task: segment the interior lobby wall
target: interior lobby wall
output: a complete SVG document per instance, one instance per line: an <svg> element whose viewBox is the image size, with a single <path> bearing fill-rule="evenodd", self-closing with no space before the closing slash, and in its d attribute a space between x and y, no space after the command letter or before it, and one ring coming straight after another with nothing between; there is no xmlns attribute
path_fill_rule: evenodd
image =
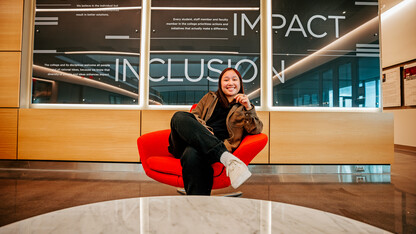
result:
<svg viewBox="0 0 416 234"><path fill-rule="evenodd" d="M0 153L0 159L16 159L17 139L17 123L19 102L20 70L21 45L22 31L23 7L23 0L4 0L0 2Z"/></svg>
<svg viewBox="0 0 416 234"><path fill-rule="evenodd" d="M416 30L410 29L416 20L416 1L408 0L379 0L380 7L380 11L382 14L391 9L395 11L400 11L399 15L390 13L386 19L381 21L381 49L382 66L383 70L389 68L400 67L407 63L416 61ZM411 107L384 108L384 112L393 113L394 115L394 142L396 145L416 147L416 126L415 122L416 116L416 110L414 106ZM393 9L395 7L398 9Z"/></svg>
<svg viewBox="0 0 416 234"><path fill-rule="evenodd" d="M9 152L0 156L9 159L73 160L88 161L138 161L135 142L125 141L126 137L137 138L138 134L143 134L155 127L168 127L168 118L160 122L156 120L164 110L121 111L93 110L68 110L19 109L18 102L14 101L10 104L3 104L13 99L10 95L16 99L20 96L16 81L20 83L20 68L15 64L13 70L17 75L12 75L14 80L12 88L6 88L13 91L7 96L0 96L1 120L0 129L2 140L0 147L1 152ZM293 125L291 130L286 132L290 135L277 134L276 126L282 123L268 116L279 116L280 112L259 111L259 115L265 123L264 132L269 135L270 140L264 151L252 162L263 164L283 162L278 159L271 159L270 156L281 150L281 140L290 136L292 130L300 135L310 135L301 124ZM13 38L9 48L1 48L0 64L9 64L12 60L8 53L21 55L21 34L23 11L23 0L19 1L8 0L0 3L9 5L2 5L1 10L15 13L14 19L19 23L11 24L7 21L1 20L2 28L9 29L15 33L2 33L0 38L12 36ZM323 163L318 152L325 152L329 148L324 142L317 144L318 149L316 158L310 157L304 160L300 159L296 163ZM345 128L340 121L338 125L324 127L328 137L341 135ZM322 120L328 118L328 113L315 113L316 122L310 122L309 127L324 124ZM393 157L391 148L392 142L384 141L389 147L390 156L370 162L383 164L390 163ZM310 146L301 141L296 144L297 149L305 149L296 156L301 158ZM353 162L360 163L351 159L346 152L342 157L337 159L337 163L349 163ZM385 113L375 113L380 121L392 121L391 114ZM280 116L295 115L301 122L305 115L302 111L301 112L284 113ZM357 126L367 123L372 123L371 119L365 118L359 118L355 120ZM117 141L124 142L120 145L114 146L106 138L107 134ZM371 139L378 137L379 132L372 133L370 128L362 134L369 134ZM378 148L369 142L369 147L375 154L384 148ZM385 139L391 139L392 132L383 132ZM351 113L343 112L345 119L358 114ZM6 68L10 71L11 65L0 65L0 69ZM156 113L153 118L148 116L150 112ZM349 133L348 137L353 140L354 136ZM344 147L354 147L354 145L344 145ZM77 133L82 133L81 137L77 137ZM112 135L114 130L119 134ZM354 121L348 123L354 126ZM94 121L96 117L101 121ZM119 113L115 117L114 112ZM63 157L57 157L58 153ZM76 151L72 150L75 145ZM15 32L19 32L17 37Z"/></svg>

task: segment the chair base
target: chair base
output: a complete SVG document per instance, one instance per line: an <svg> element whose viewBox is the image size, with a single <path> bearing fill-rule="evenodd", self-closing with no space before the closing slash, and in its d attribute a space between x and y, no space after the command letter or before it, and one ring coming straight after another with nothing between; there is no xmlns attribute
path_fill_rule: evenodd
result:
<svg viewBox="0 0 416 234"><path fill-rule="evenodd" d="M236 192L223 194L216 194L213 196L229 197L241 197L243 194L243 192L239 191ZM181 188L177 188L177 192L182 195L186 195L186 193L185 189Z"/></svg>

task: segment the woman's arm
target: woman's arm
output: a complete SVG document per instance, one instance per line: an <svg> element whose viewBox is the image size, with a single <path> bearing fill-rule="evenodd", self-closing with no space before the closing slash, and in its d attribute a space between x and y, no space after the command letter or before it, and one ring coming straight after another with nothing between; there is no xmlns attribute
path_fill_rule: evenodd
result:
<svg viewBox="0 0 416 234"><path fill-rule="evenodd" d="M258 117L255 110L254 105L251 104L249 99L247 95L243 94L237 94L235 97L236 102L240 103L243 107L244 119L244 128L247 132L249 134L256 134L261 133L263 126L262 122L261 121Z"/></svg>
<svg viewBox="0 0 416 234"><path fill-rule="evenodd" d="M257 134L261 133L263 128L263 124L261 120L259 119L255 110L254 105L251 104L251 108L248 110L243 109L245 110L244 116L245 115L244 125L244 129L246 130L248 134Z"/></svg>

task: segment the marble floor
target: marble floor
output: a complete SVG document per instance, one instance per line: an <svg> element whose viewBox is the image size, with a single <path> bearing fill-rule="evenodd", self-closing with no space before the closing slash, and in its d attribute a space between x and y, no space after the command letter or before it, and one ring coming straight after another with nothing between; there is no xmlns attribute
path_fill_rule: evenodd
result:
<svg viewBox="0 0 416 234"><path fill-rule="evenodd" d="M148 197L114 200L78 206L44 214L10 224L0 228L0 234L17 233L21 234L30 233L35 234L60 233L100 233L104 234L121 233L139 233L143 234L154 233L190 234L197 233L202 234L221 233L232 234L257 233L261 234L282 233L300 234L307 233L314 234L331 233L378 233L382 234L391 233L384 230L358 221L334 214L300 206L276 202L252 199L209 196L160 196L158 197Z"/></svg>
<svg viewBox="0 0 416 234"><path fill-rule="evenodd" d="M395 233L416 233L416 153L395 150L395 161L391 168L391 183L348 183L326 182L294 182L282 181L278 176L259 174L255 174L243 185L238 190L243 191L243 198L254 199L291 204L315 209L346 217L355 220ZM72 207L93 203L121 199L160 196L179 196L174 188L154 181L139 173L123 173L119 173L75 171L60 176L61 171L29 170L10 170L6 168L0 168L0 226L50 212ZM233 192L232 187L213 192L216 194Z"/></svg>

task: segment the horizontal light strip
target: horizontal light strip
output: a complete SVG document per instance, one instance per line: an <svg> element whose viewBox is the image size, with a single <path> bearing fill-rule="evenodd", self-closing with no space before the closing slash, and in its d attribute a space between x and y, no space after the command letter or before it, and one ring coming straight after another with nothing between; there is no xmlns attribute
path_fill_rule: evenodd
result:
<svg viewBox="0 0 416 234"><path fill-rule="evenodd" d="M356 44L356 47L366 47L375 48L379 48L379 44Z"/></svg>
<svg viewBox="0 0 416 234"><path fill-rule="evenodd" d="M198 10L217 11L257 11L261 8L257 7L151 7L151 10Z"/></svg>
<svg viewBox="0 0 416 234"><path fill-rule="evenodd" d="M274 106L270 108L270 111L285 111L306 112L380 112L379 108L375 108L355 107L356 108L346 107L286 107Z"/></svg>
<svg viewBox="0 0 416 234"><path fill-rule="evenodd" d="M33 50L33 53L57 53L57 50Z"/></svg>
<svg viewBox="0 0 416 234"><path fill-rule="evenodd" d="M36 21L40 20L38 21L46 20L44 21L48 20L53 21L54 20L58 20L58 17L35 17L35 21Z"/></svg>
<svg viewBox="0 0 416 234"><path fill-rule="evenodd" d="M125 109L138 110L141 108L136 104L129 105L109 104L35 104L31 103L31 108L38 109ZM189 106L188 109L189 111Z"/></svg>
<svg viewBox="0 0 416 234"><path fill-rule="evenodd" d="M105 11L110 11L129 10L139 10L142 8L140 7L115 7L111 8L76 8L58 9L36 9L36 12L86 12Z"/></svg>
<svg viewBox="0 0 416 234"><path fill-rule="evenodd" d="M131 38L127 35L105 35L105 39L128 39Z"/></svg>
<svg viewBox="0 0 416 234"><path fill-rule="evenodd" d="M34 25L58 25L58 22L35 22Z"/></svg>
<svg viewBox="0 0 416 234"><path fill-rule="evenodd" d="M323 57L355 57L355 55L347 55L331 54L333 55L327 54L329 55L323 54L318 55L312 54L284 54L276 53L278 54L273 54L273 56L305 56L310 57L308 56ZM356 51L352 51L350 52L354 52Z"/></svg>
<svg viewBox="0 0 416 234"><path fill-rule="evenodd" d="M44 7L58 6L62 7L63 6L71 6L71 4L36 4L37 7L43 6Z"/></svg>
<svg viewBox="0 0 416 234"><path fill-rule="evenodd" d="M361 53L360 53L355 54L359 57L378 57L381 55L377 53L377 54L362 53Z"/></svg>
<svg viewBox="0 0 416 234"><path fill-rule="evenodd" d="M94 109L125 109L138 110L142 109L138 105L134 104L130 105L108 104L31 104L31 108L38 109ZM358 108L328 107L280 107L272 106L269 111L282 111L305 112L380 112L379 108ZM147 109L154 110L184 110L188 111L192 105L149 105ZM263 111L260 107L256 106L256 111Z"/></svg>
<svg viewBox="0 0 416 234"><path fill-rule="evenodd" d="M150 51L150 53L154 53L169 54L239 54L239 52L225 51Z"/></svg>
<svg viewBox="0 0 416 234"><path fill-rule="evenodd" d="M120 55L127 55L138 56L141 54L139 53L124 52L110 51L71 51L69 52L64 52L64 54L103 54Z"/></svg>
<svg viewBox="0 0 416 234"><path fill-rule="evenodd" d="M378 6L378 2L357 2L356 0L355 5L373 6Z"/></svg>
<svg viewBox="0 0 416 234"><path fill-rule="evenodd" d="M175 37L170 37L162 38L164 37L161 37L157 38L151 38L151 40L229 40L229 38L191 38Z"/></svg>
<svg viewBox="0 0 416 234"><path fill-rule="evenodd" d="M375 52L377 53L381 50L377 49L369 49L361 48L357 48L356 51L359 52Z"/></svg>
<svg viewBox="0 0 416 234"><path fill-rule="evenodd" d="M353 50L327 50L325 51L332 52L356 52ZM316 52L317 51L321 51L317 49L309 49L306 51Z"/></svg>

